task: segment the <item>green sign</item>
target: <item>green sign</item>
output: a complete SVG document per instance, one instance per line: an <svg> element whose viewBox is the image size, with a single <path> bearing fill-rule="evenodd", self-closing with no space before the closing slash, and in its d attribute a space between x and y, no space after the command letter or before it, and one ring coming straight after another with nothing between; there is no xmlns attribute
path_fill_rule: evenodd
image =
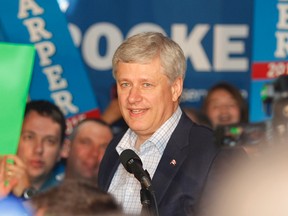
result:
<svg viewBox="0 0 288 216"><path fill-rule="evenodd" d="M33 45L16 44L6 43L0 43L0 99L1 103L0 108L0 155L7 154L15 154L17 150L25 108L28 95L34 61L35 49Z"/></svg>

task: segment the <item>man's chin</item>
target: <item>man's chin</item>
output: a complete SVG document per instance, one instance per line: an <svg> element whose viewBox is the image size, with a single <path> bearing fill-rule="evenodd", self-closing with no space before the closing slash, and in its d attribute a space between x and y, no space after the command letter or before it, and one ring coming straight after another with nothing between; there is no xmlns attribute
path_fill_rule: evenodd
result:
<svg viewBox="0 0 288 216"><path fill-rule="evenodd" d="M47 179L48 178L46 174L43 172L32 172L28 173L29 178L33 185L33 183L43 182L44 183Z"/></svg>
<svg viewBox="0 0 288 216"><path fill-rule="evenodd" d="M97 174L93 173L94 174L90 173L89 174L88 173L80 175L83 177L81 178L88 181L92 181L97 180L97 176L98 178Z"/></svg>

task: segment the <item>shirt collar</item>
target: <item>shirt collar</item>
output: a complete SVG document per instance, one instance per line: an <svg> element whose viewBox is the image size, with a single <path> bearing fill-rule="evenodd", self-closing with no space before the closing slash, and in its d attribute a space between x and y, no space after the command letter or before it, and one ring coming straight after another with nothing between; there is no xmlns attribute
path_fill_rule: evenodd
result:
<svg viewBox="0 0 288 216"><path fill-rule="evenodd" d="M179 106L178 107L171 117L148 139L142 144L140 148L140 152L150 143L152 143L158 150L161 154L163 153L166 146L171 136L179 121L182 114L182 111ZM135 144L137 139L137 134L129 128L117 146L116 149L119 155L123 150L127 149L131 149L137 152L135 148Z"/></svg>

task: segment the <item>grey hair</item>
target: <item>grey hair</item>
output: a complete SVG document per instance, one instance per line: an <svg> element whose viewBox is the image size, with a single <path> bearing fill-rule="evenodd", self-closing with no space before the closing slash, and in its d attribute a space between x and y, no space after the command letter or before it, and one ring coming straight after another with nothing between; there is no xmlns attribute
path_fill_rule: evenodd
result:
<svg viewBox="0 0 288 216"><path fill-rule="evenodd" d="M145 64L150 62L157 57L160 57L161 64L164 73L169 79L172 82L176 80L179 77L185 78L186 66L186 59L184 55L183 51L178 44L169 38L158 32L147 32L143 33L137 34L127 39L119 46L114 54L112 61L113 69L113 75L116 79L117 67L118 62L130 63L136 63Z"/></svg>

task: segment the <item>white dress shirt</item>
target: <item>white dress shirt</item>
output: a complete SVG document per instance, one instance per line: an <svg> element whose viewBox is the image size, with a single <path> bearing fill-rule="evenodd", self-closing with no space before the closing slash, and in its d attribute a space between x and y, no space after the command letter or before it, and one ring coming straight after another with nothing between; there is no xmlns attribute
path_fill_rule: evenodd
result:
<svg viewBox="0 0 288 216"><path fill-rule="evenodd" d="M162 155L170 137L177 125L179 121L182 114L180 107L178 107L176 111L155 133L147 140L140 146L140 151L135 150L135 144L137 139L137 135L129 128L119 143L116 147L116 149L119 155L126 149L132 149L139 156L142 161L144 170L147 170L152 180L155 172ZM121 163L118 167L110 185L108 192L112 194L118 202L123 208L124 212L127 214L137 215L141 213L142 205L140 199L140 195L141 185L139 181L134 177L134 174L127 172Z"/></svg>

